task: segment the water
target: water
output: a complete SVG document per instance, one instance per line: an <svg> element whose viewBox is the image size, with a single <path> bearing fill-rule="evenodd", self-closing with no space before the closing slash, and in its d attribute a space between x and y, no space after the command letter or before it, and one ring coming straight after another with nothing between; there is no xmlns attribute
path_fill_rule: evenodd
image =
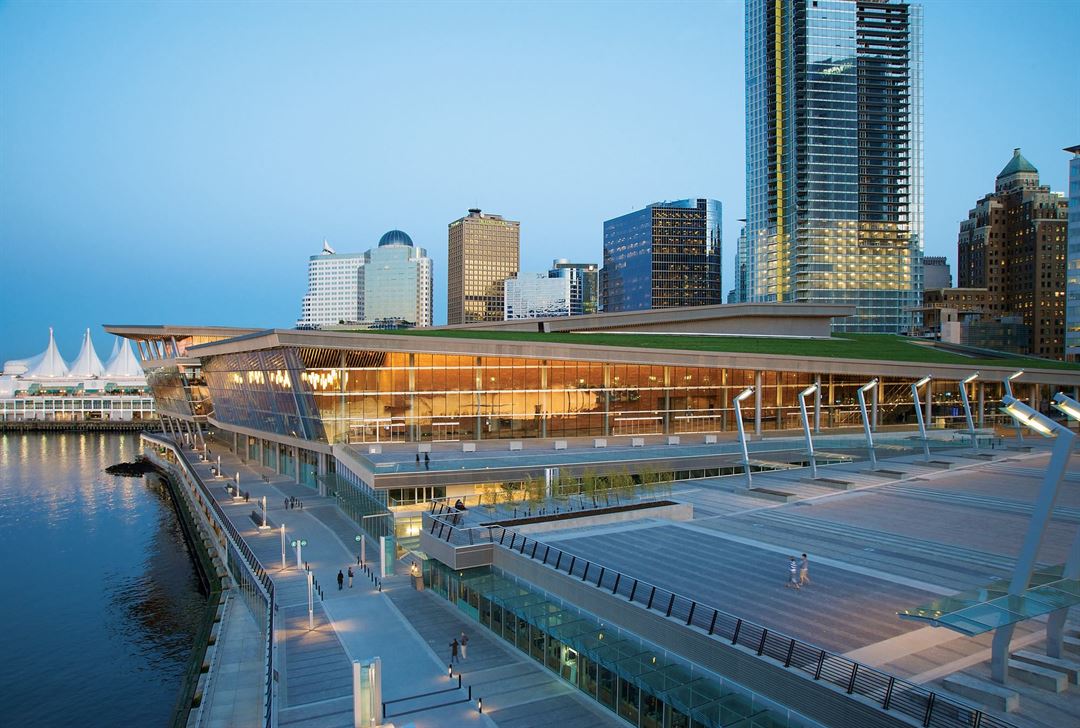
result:
<svg viewBox="0 0 1080 728"><path fill-rule="evenodd" d="M104 468L116 462L134 460L139 452L138 434L29 434L0 434L0 725L163 726L170 721L205 600L168 491L138 478L106 475Z"/></svg>

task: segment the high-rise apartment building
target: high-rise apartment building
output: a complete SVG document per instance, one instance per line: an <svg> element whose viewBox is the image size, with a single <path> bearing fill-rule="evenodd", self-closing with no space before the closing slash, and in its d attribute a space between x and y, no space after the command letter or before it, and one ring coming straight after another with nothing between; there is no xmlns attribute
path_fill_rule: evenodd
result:
<svg viewBox="0 0 1080 728"><path fill-rule="evenodd" d="M922 108L922 44L921 6L886 0L746 0L747 217L745 251L748 301L816 302L854 305L858 313L836 324L838 330L858 332L906 332L920 302L923 234Z"/></svg>
<svg viewBox="0 0 1080 728"><path fill-rule="evenodd" d="M364 263L364 254L339 254L324 240L322 253L309 257L308 272L308 290L302 300L302 313L296 324L297 328L310 329L342 323L358 323L361 319L358 286L358 270Z"/></svg>
<svg viewBox="0 0 1080 728"><path fill-rule="evenodd" d="M699 198L651 204L645 208L604 222L604 251L601 301L604 312L613 312L717 304L724 303L721 285L722 209L720 201Z"/></svg>
<svg viewBox="0 0 1080 728"><path fill-rule="evenodd" d="M392 230L382 235L377 247L364 253L364 265L358 269L359 315L364 325L371 328L399 328L432 326L432 262L423 248L415 247L409 235L400 230Z"/></svg>
<svg viewBox="0 0 1080 728"><path fill-rule="evenodd" d="M1066 359L1073 361L1080 359L1080 144L1064 149L1072 154L1069 164L1067 247L1066 331Z"/></svg>
<svg viewBox="0 0 1080 728"><path fill-rule="evenodd" d="M961 288L986 288L988 292L987 316L991 318L1022 317L1023 323L1031 328L1031 355L1063 359L1065 335L1067 199L1040 184L1038 170L1015 148L1012 158L996 178L995 191L979 200L961 224L958 240L958 283Z"/></svg>
<svg viewBox="0 0 1080 728"><path fill-rule="evenodd" d="M470 210L468 215L450 223L448 227L448 297L447 316L449 325L486 321L504 320L504 281L519 272L520 222L503 219L500 215L485 214L475 208Z"/></svg>
<svg viewBox="0 0 1080 728"><path fill-rule="evenodd" d="M571 315L590 314L600 312L600 287L599 278L600 266L595 263L577 263L571 262L566 259L555 259L547 275L552 278L566 278L570 280L571 288Z"/></svg>
<svg viewBox="0 0 1080 728"><path fill-rule="evenodd" d="M923 261L923 290L952 288L952 277L949 264L945 256L924 256Z"/></svg>

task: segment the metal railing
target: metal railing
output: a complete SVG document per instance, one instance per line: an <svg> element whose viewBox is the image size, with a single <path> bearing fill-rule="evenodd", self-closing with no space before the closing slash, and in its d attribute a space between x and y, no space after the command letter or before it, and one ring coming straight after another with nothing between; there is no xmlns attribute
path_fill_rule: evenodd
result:
<svg viewBox="0 0 1080 728"><path fill-rule="evenodd" d="M925 688L717 609L500 526L461 527L456 521L456 512L437 515L424 513L423 526L430 535L455 545L470 545L489 542L531 559L645 608L704 631L709 637L743 647L814 680L826 682L850 695L856 695L887 711L900 713L927 728L1016 728L1013 724Z"/></svg>
<svg viewBox="0 0 1080 728"><path fill-rule="evenodd" d="M273 693L274 675L274 625L276 607L274 583L194 469L182 447L170 439L156 434L143 433L142 438L170 451L176 456L175 470L179 476L188 482L189 487L198 490L202 501L208 504L216 525L224 533L227 552L226 566L236 581L241 594L263 632L265 668L263 702L263 728L272 728L274 711Z"/></svg>

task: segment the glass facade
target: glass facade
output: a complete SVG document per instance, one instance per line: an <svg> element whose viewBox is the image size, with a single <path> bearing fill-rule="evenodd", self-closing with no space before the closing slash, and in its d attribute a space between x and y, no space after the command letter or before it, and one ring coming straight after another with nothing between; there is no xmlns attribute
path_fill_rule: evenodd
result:
<svg viewBox="0 0 1080 728"><path fill-rule="evenodd" d="M339 443L417 442L735 431L734 397L755 382L755 371L742 369L395 352L306 349L271 350L209 357L203 370L221 422L309 440ZM760 396L761 429L797 429L800 425L797 393L815 381L815 374L762 370ZM856 392L866 378L822 374L822 427L859 426ZM909 379L885 379L880 389L879 416L883 425L913 422ZM934 408L940 417L959 417L956 383L934 380ZM280 470L283 459L295 456L275 452L264 455L265 465ZM743 417L752 422L756 404L752 398L742 406Z"/></svg>
<svg viewBox="0 0 1080 728"><path fill-rule="evenodd" d="M148 366L145 370L148 385L152 391L159 412L186 417L208 415L213 413L211 397L199 367L185 366L170 365Z"/></svg>
<svg viewBox="0 0 1080 728"><path fill-rule="evenodd" d="M722 207L720 201L705 199L688 199L655 204L604 223L604 272L601 296L604 312L612 312L718 304L723 303L721 275L722 235Z"/></svg>
<svg viewBox="0 0 1080 728"><path fill-rule="evenodd" d="M600 294L599 265L592 263L574 263L564 259L556 259L548 273L549 278L569 278L571 283L571 315L586 314L592 314L600 311Z"/></svg>
<svg viewBox="0 0 1080 728"><path fill-rule="evenodd" d="M907 333L921 294L923 208L922 175L922 72L921 7L914 5L851 0L747 0L746 17L747 217L745 252L746 278L745 300L855 305L856 316L836 322L838 330L871 333Z"/></svg>
<svg viewBox="0 0 1080 728"><path fill-rule="evenodd" d="M1066 358L1073 361L1080 357L1080 146L1068 148L1074 154L1069 162L1069 170L1067 243L1068 249L1067 260L1066 345Z"/></svg>
<svg viewBox="0 0 1080 728"><path fill-rule="evenodd" d="M556 317L563 317L581 313L579 303L577 311L574 311L570 277L550 277L544 273L520 273L514 277L506 279L504 286L504 320Z"/></svg>
<svg viewBox="0 0 1080 728"><path fill-rule="evenodd" d="M423 248L414 247L410 238L402 231L391 231L383 236L379 246L364 254L364 263L358 270L358 293L360 300L359 316L364 325L376 328L427 326L432 325L432 262Z"/></svg>
<svg viewBox="0 0 1080 728"><path fill-rule="evenodd" d="M424 575L427 586L511 646L555 674L632 725L647 728L794 728L812 724L776 703L653 646L639 638L602 623L593 616L559 602L488 566L456 573L435 560L424 561Z"/></svg>

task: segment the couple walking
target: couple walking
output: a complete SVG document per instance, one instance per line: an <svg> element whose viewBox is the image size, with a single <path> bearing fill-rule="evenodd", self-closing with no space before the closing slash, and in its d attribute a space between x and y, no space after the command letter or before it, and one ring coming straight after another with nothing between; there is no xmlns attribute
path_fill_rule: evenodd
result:
<svg viewBox="0 0 1080 728"><path fill-rule="evenodd" d="M465 632L461 632L460 641L456 638L450 643L451 659L451 664L459 661L459 654L461 662L467 659L467 648L469 639Z"/></svg>
<svg viewBox="0 0 1080 728"><path fill-rule="evenodd" d="M802 553L801 563L797 561L794 555L790 556L788 568L789 574L789 580L785 587L792 588L799 590L803 585L810 585L808 557L806 553Z"/></svg>

